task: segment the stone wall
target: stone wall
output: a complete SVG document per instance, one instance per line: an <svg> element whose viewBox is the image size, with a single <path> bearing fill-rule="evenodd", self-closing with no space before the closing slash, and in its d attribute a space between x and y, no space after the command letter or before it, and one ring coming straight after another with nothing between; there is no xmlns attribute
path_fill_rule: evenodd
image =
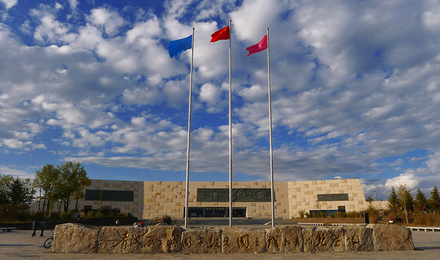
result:
<svg viewBox="0 0 440 260"><path fill-rule="evenodd" d="M303 181L297 181L287 182L288 186L289 206L290 217L300 217L299 211L307 213L311 210L338 210L338 206L344 206L346 212L355 211L362 211L367 209L369 205L365 199L361 184L359 179L343 179L339 180L325 180ZM348 201L318 201L318 194L348 194Z"/></svg>
<svg viewBox="0 0 440 260"><path fill-rule="evenodd" d="M150 219L159 216L167 215L173 218L180 218L184 217L185 196L185 182L166 182L159 181L155 182L144 182L144 207L142 217L144 219ZM229 202L201 202L197 201L197 189L202 188L216 188L229 189L229 182L190 182L189 187L189 196L188 201L189 207L220 207L229 208ZM289 206L289 201L287 189L287 182L275 182L274 185L276 199L275 208L275 213L277 218L286 219L290 219L291 217L288 210ZM272 215L271 202L234 202L233 207L241 207L246 208L246 217L259 218L271 218ZM270 188L270 182L233 182L233 188Z"/></svg>
<svg viewBox="0 0 440 260"><path fill-rule="evenodd" d="M96 227L70 223L56 226L54 236L52 251L60 253L104 253L119 254L128 253L132 254L143 253L180 253L189 254L210 253L214 254L221 253L289 253L302 252L307 253L330 252L385 251L403 251L414 250L411 231L401 226L391 225L348 226L338 227L323 227L303 228L299 226L278 226L272 229L224 228L190 228L185 230L177 226L161 225L141 228L127 227Z"/></svg>

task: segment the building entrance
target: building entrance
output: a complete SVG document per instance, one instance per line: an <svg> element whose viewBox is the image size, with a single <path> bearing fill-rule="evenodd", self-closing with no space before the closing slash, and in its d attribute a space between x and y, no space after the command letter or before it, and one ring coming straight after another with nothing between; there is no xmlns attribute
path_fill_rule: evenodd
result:
<svg viewBox="0 0 440 260"><path fill-rule="evenodd" d="M189 207L188 211L189 217L218 217L216 218L223 217L229 217L229 207ZM233 217L246 217L246 208L244 207L233 207Z"/></svg>

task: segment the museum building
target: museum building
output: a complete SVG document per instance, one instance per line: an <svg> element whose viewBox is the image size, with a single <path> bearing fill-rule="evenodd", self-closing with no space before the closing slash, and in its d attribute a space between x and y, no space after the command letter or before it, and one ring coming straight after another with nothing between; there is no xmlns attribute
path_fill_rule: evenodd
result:
<svg viewBox="0 0 440 260"><path fill-rule="evenodd" d="M78 208L85 211L96 210L101 206L109 206L123 213L130 213L141 219L150 219L166 215L175 218L183 218L185 210L185 182L170 182L160 181L154 182L102 180L93 179L90 186L84 188L85 198L78 201ZM336 180L325 180L278 182L274 182L275 202L275 217L279 219L290 219L299 216L304 213L312 214L317 211L324 212L328 214L340 212L361 211L366 210L369 205L365 198L359 179L340 179ZM189 182L189 217L229 217L229 182ZM261 218L271 218L270 182L233 182L233 217ZM385 209L387 202L373 202L375 208Z"/></svg>

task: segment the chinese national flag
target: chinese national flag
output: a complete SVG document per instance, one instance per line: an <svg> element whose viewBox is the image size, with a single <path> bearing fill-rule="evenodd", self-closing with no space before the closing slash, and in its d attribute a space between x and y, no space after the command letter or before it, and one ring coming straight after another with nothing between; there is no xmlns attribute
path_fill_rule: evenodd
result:
<svg viewBox="0 0 440 260"><path fill-rule="evenodd" d="M228 40L230 35L229 24L228 26L221 29L215 32L211 35L212 38L210 42L215 42L219 40Z"/></svg>

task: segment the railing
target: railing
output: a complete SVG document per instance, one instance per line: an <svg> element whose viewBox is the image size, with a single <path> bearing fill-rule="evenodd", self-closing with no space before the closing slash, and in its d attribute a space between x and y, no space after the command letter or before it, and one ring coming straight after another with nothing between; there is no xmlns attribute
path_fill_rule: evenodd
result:
<svg viewBox="0 0 440 260"><path fill-rule="evenodd" d="M296 223L301 226L301 225L305 225L320 226L325 226L325 224L323 223Z"/></svg>
<svg viewBox="0 0 440 260"><path fill-rule="evenodd" d="M440 232L440 228L436 227L406 227L409 229L413 231L420 231L429 232L427 231L436 232Z"/></svg>

